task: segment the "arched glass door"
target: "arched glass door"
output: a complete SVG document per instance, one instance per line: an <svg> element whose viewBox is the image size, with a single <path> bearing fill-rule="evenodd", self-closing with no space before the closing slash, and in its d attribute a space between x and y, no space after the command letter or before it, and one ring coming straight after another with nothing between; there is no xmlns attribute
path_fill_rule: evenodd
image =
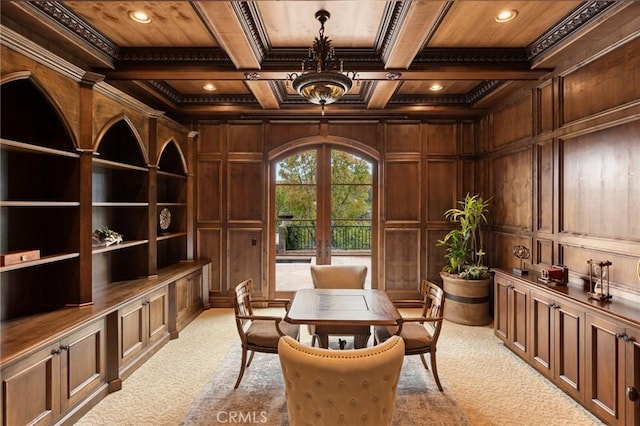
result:
<svg viewBox="0 0 640 426"><path fill-rule="evenodd" d="M369 268L367 286L371 287L372 209L374 200L372 163L353 153L328 145L323 145L295 153L275 161L272 169L275 176L274 201L275 245L275 261L273 273L276 293L295 291L300 288L312 288L312 283L309 268L311 264L366 264Z"/></svg>

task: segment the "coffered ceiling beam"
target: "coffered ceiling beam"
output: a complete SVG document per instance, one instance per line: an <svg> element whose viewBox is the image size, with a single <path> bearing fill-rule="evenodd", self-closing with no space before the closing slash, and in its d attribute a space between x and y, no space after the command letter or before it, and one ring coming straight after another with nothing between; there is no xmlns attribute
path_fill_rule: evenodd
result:
<svg viewBox="0 0 640 426"><path fill-rule="evenodd" d="M268 81L246 81L246 85L251 91L253 95L264 109L279 109L279 103L277 97L275 96L270 84Z"/></svg>
<svg viewBox="0 0 640 426"><path fill-rule="evenodd" d="M253 49L243 28L242 24L234 10L232 2L212 1L201 1L199 2L193 2L194 9L199 13L203 21L207 27L212 33L217 41L230 58L237 69L258 69L260 66L260 60Z"/></svg>
<svg viewBox="0 0 640 426"><path fill-rule="evenodd" d="M459 80L536 80L553 71L548 69L523 70L521 66L489 65L467 65L459 66L425 65L405 70L361 70L357 73L358 79L367 80L388 80L388 72L392 71L400 74L399 80L421 80L436 79ZM157 66L147 66L135 68L123 67L117 70L95 70L112 80L132 79L137 80L184 80L195 79L218 80L247 80L247 73L254 72L258 74L257 80L287 80L291 69L273 70L226 70L219 67L197 64L189 65L185 64L179 67Z"/></svg>
<svg viewBox="0 0 640 426"><path fill-rule="evenodd" d="M369 100L367 106L368 109L383 109L389 101L396 91L400 85L400 81L378 81L375 85L372 95Z"/></svg>

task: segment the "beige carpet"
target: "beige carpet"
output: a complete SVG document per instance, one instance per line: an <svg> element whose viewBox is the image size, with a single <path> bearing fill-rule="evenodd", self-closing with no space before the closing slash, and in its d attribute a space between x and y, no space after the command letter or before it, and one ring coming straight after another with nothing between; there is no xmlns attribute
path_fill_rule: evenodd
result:
<svg viewBox="0 0 640 426"><path fill-rule="evenodd" d="M271 354L256 354L251 366L253 371L245 375L238 389L233 389L237 376L241 351L239 347L234 347L225 358L220 368L195 401L179 426L211 426L239 422L243 424L259 423L265 426L275 426L288 425L284 385L279 358ZM446 382L442 380L444 391L439 391L430 373L426 371L418 357L407 357L404 361L399 382L393 420L393 426L414 426L429 425L468 426L470 423L459 407L455 398L447 388ZM345 349L353 349L352 338ZM336 339L332 349L339 350Z"/></svg>
<svg viewBox="0 0 640 426"><path fill-rule="evenodd" d="M603 424L504 347L494 335L491 327L471 327L445 322L439 344L438 361L440 376L446 384L471 424L480 426L537 425L599 425ZM79 421L77 425L179 425L211 378L223 374L219 370L232 345L239 345L232 309L211 309L202 314L180 333L180 338L170 342L125 381L122 390L109 395ZM254 371L253 364L245 373L245 381ZM230 374L235 377L238 371L236 367ZM278 312L270 309L267 313Z"/></svg>

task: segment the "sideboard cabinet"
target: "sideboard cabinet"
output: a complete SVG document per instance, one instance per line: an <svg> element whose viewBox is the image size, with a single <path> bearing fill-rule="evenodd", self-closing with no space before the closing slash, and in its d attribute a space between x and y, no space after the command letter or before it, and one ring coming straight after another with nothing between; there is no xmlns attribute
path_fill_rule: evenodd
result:
<svg viewBox="0 0 640 426"><path fill-rule="evenodd" d="M586 290L572 283L565 286L549 286L538 281L538 275L534 272L525 277L515 275L506 270L495 269L495 305L494 328L495 335L510 349L588 410L608 424L617 425L636 425L640 424L640 327L640 312L632 303L622 300L604 302L588 299Z"/></svg>
<svg viewBox="0 0 640 426"><path fill-rule="evenodd" d="M98 390L105 380L106 374L106 322L102 318L52 343L48 344L17 362L2 370L2 385L3 421L5 425L21 425L30 424L41 425L53 423L61 414Z"/></svg>

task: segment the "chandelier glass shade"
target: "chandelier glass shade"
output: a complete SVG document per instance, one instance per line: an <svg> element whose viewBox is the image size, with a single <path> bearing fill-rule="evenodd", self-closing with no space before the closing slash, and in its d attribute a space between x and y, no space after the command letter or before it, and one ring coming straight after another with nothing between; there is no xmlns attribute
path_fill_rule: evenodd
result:
<svg viewBox="0 0 640 426"><path fill-rule="evenodd" d="M294 73L289 75L294 90L311 103L321 105L322 109L322 115L324 115L324 106L335 102L350 90L353 82L348 73L343 72L342 61L334 59L334 51L331 40L324 36L324 23L331 17L328 11L320 10L314 15L321 25L319 36L315 38L313 47L309 49L309 58L303 61L301 74Z"/></svg>

